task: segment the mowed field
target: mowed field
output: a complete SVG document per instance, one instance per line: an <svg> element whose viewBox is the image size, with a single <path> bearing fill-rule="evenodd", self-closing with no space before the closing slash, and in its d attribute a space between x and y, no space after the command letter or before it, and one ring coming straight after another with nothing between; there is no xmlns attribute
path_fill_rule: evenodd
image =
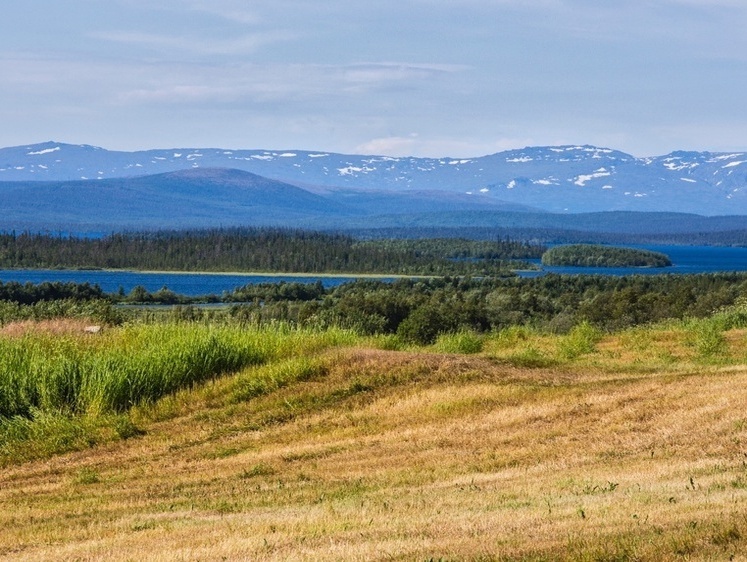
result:
<svg viewBox="0 0 747 562"><path fill-rule="evenodd" d="M583 326L566 336L549 336L518 328L483 337L467 334L445 337L428 348L408 348L384 337L315 345L195 385L128 412L132 430L71 452L25 461L6 460L0 471L0 559L10 560L268 560L417 560L480 561L505 560L745 560L747 552L747 334L741 329L714 330L709 324L677 324L604 335ZM24 337L9 331L2 338Z"/></svg>

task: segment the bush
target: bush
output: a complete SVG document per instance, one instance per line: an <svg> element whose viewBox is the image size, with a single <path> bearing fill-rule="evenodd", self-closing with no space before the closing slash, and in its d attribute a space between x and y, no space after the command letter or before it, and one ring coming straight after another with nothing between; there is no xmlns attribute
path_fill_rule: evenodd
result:
<svg viewBox="0 0 747 562"><path fill-rule="evenodd" d="M592 353L595 349L596 343L598 343L602 335L600 331L587 322L583 322L573 328L569 334L561 339L559 349L560 355L565 359L571 360L585 354Z"/></svg>
<svg viewBox="0 0 747 562"><path fill-rule="evenodd" d="M448 326L441 311L432 305L425 305L416 309L406 318L402 321L397 330L397 335L401 337L404 341L420 345L429 345L435 342L439 334L448 331Z"/></svg>

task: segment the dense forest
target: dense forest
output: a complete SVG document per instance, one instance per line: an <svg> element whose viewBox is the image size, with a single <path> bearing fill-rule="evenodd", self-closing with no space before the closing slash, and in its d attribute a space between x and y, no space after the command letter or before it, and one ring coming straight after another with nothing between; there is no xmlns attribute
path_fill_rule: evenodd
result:
<svg viewBox="0 0 747 562"><path fill-rule="evenodd" d="M273 305L257 300L252 311L254 319L267 319L276 314L301 323L345 326L369 333L396 333L405 339L423 343L432 342L439 334L467 329L479 331L498 330L512 326L529 325L553 332L563 333L584 321L606 331L674 318L705 317L747 295L747 274L725 273L685 276L671 275L615 277L611 276L576 276L552 274L534 278L474 279L465 278L403 279L390 283L375 281L358 281L327 291L323 299L310 300L293 307L286 301Z"/></svg>
<svg viewBox="0 0 747 562"><path fill-rule="evenodd" d="M426 256L434 258L492 260L519 260L531 258L540 258L545 250L544 246L513 240L507 237L494 240L472 240L460 237L437 237L433 238L395 238L372 240L355 244L360 248L382 249L387 251L411 253L419 257Z"/></svg>
<svg viewBox="0 0 747 562"><path fill-rule="evenodd" d="M151 233L119 233L100 238L84 238L25 233L18 235L13 233L0 235L0 268L95 268L192 271L241 271L319 273L372 273L418 275L506 275L513 269L532 268L528 263L513 260L539 257L545 249L540 246L505 239L486 242L467 240L379 240L359 241L350 236L297 230L273 229L217 229L198 231L170 231Z"/></svg>
<svg viewBox="0 0 747 562"><path fill-rule="evenodd" d="M552 266L606 267L667 267L673 265L669 257L662 253L638 249L586 244L557 246L546 251L542 256L542 264Z"/></svg>
<svg viewBox="0 0 747 562"><path fill-rule="evenodd" d="M747 273L720 273L693 275L638 275L621 277L594 275L548 275L532 278L491 278L447 277L418 279L404 278L392 282L361 280L326 289L320 282L307 283L289 282L248 285L228 294L210 297L209 301L226 303L222 308L202 308L197 304L207 299L179 296L164 288L152 293L138 286L128 294L104 294L96 286L47 283L39 285L9 283L0 285L0 325L18 318L39 318L67 314L99 318L107 322L123 321L130 314L168 314L176 320L198 320L222 316L233 321L258 325L281 321L302 326L350 328L364 334L395 334L406 342L431 343L439 334L456 332L465 329L483 332L525 325L553 333L564 333L584 322L603 330L613 330L666 320L704 317L747 298ZM159 303L177 305L163 310L142 309L126 305L136 303Z"/></svg>
<svg viewBox="0 0 747 562"><path fill-rule="evenodd" d="M597 230L579 230L547 227L475 226L473 227L393 227L358 229L349 229L344 232L356 237L371 239L388 238L447 238L458 237L476 240L500 240L507 237L530 241L534 244L622 244L635 245L650 244L673 245L734 246L747 246L747 229L714 231L670 232L647 232L637 233L618 230L605 231Z"/></svg>

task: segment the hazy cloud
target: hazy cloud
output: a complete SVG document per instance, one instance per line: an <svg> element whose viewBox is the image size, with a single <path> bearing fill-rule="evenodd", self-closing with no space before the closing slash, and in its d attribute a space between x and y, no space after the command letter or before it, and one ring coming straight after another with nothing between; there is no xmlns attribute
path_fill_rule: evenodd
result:
<svg viewBox="0 0 747 562"><path fill-rule="evenodd" d="M417 133L406 136L396 136L372 139L355 147L354 153L381 155L402 157L409 156L431 157L435 156L466 157L486 155L514 148L528 146L533 144L532 138L511 138L484 140L468 140L457 138L426 137L422 139Z"/></svg>
<svg viewBox="0 0 747 562"><path fill-rule="evenodd" d="M735 0L632 0L622 3L587 0L383 0L375 4L361 0L183 0L112 0L106 3L93 0L10 2L0 22L0 116L0 145L16 144L19 131L39 138L23 138L24 143L53 138L121 148L147 148L157 142L175 146L226 145L404 154L468 156L532 144L577 143L601 144L639 155L651 155L677 148L744 150L747 110L741 96L747 86L747 3Z"/></svg>
<svg viewBox="0 0 747 562"><path fill-rule="evenodd" d="M286 32L257 32L219 40L184 36L126 31L92 32L90 36L97 39L148 48L157 49L161 51L167 50L177 53L183 58L185 53L208 55L226 55L249 54L254 52L261 47L277 42L291 39L292 35Z"/></svg>

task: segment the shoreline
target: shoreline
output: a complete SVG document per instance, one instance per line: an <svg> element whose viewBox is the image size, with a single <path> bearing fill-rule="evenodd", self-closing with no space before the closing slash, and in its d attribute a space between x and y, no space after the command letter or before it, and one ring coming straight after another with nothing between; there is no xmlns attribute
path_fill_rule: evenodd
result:
<svg viewBox="0 0 747 562"><path fill-rule="evenodd" d="M205 275L228 276L259 277L286 277L290 278L294 277L303 278L371 278L375 279L386 278L424 278L433 276L398 274L362 273L306 273L284 272L280 273L272 272L245 272L201 271L147 270L111 269L103 269L97 271L136 273L165 275L169 274L182 275Z"/></svg>
<svg viewBox="0 0 747 562"><path fill-rule="evenodd" d="M77 272L83 273L90 272L165 275L203 275L249 277L272 277L325 278L370 278L374 279L389 278L427 278L438 277L434 275L388 273L341 273L273 272L216 271L202 270L197 271L187 270L151 270L108 268L5 268L0 271L22 271Z"/></svg>

